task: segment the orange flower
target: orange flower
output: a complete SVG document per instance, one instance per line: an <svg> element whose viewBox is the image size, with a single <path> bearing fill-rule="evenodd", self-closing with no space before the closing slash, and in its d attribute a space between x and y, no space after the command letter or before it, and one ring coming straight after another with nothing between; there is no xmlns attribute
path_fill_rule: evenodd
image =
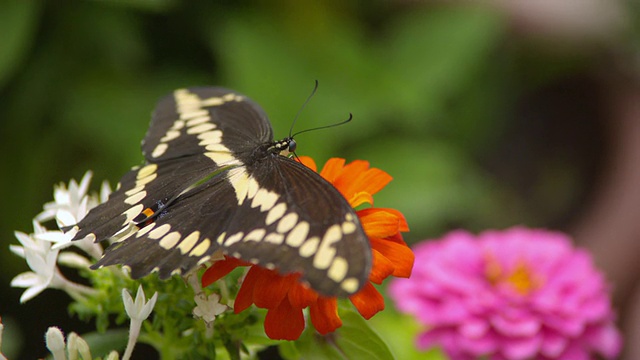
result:
<svg viewBox="0 0 640 360"><path fill-rule="evenodd" d="M234 312L239 313L253 304L268 310L265 320L265 331L268 337L273 339L294 340L298 338L304 329L305 324L303 310L308 307L311 322L316 330L323 335L334 331L342 325L337 310L337 298L320 295L298 281L300 274L281 275L277 271L265 269L235 258L228 257L215 263L203 275L202 282L203 288L224 276L238 266L250 266L239 291L234 304ZM371 244L373 264L368 282L360 291L349 298L360 314L367 320L384 308L384 300L382 296L371 283L380 284L387 276L409 277L413 265L414 257L413 253L403 240L401 233L409 230L404 215L395 209L369 207L356 212ZM389 183L392 178L384 171L370 167L367 161L357 160L346 165L344 159L332 158L325 165L319 174L335 186L354 208L366 203L373 206L373 195ZM299 157L302 163L317 172L316 163L309 157Z"/></svg>

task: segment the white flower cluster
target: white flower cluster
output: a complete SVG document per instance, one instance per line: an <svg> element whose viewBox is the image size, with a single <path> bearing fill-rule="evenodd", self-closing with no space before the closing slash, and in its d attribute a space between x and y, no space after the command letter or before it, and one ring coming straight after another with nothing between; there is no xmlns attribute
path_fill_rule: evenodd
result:
<svg viewBox="0 0 640 360"><path fill-rule="evenodd" d="M82 220L92 208L106 201L111 191L107 182L102 183L100 194L89 194L88 189L92 174L89 170L79 183L72 179L68 185L62 183L54 188L54 201L44 204L44 210L33 219L34 232L30 234L16 231L15 235L21 245L10 245L10 250L25 260L31 270L18 275L10 282L13 287L26 288L20 299L21 304L28 301L48 288L64 290L73 298L79 300L96 294L97 290L87 286L75 283L65 278L59 269L58 265L81 269L87 268L103 255L103 247L88 238L72 241L78 230L74 226ZM157 292L147 301L141 285L134 300L126 289L121 290L126 312L131 319L128 344L122 359L129 359L141 329L142 322L149 316L155 305L158 296ZM56 360L76 359L80 357L86 360L91 358L88 345L81 337L71 332L65 341L62 331L56 327L50 327L45 336L48 348ZM197 277L191 276L189 283L194 287L196 306L193 311L194 317L205 321L208 332L212 332L215 317L226 310L227 306L219 304L220 296L213 294L207 297L202 290ZM63 251L72 245L83 251L86 256L70 251ZM1 351L3 325L0 321L0 360L6 360ZM41 224L54 221L59 229L51 230ZM114 351L106 357L110 360L119 359L118 353Z"/></svg>
<svg viewBox="0 0 640 360"><path fill-rule="evenodd" d="M79 185L75 180L71 180L67 188L63 183L54 188L54 201L44 205L44 211L37 215L33 221L34 233L30 234L16 231L15 235L22 246L10 245L10 250L17 255L25 259L31 271L20 274L13 279L11 283L12 287L20 287L28 289L20 297L20 302L24 303L48 288L59 289L65 291L75 299L93 293L93 289L70 281L64 277L58 268L58 264L76 268L86 268L92 263L89 259L74 252L61 250L73 245L81 249L93 259L99 259L102 255L102 247L88 239L84 239L71 242L77 231L73 229L65 233L59 229L77 224L90 210L108 197L110 189L107 183L103 183L100 195L88 195L88 188L92 173L87 171ZM41 223L54 219L59 227L55 230L50 230L44 227Z"/></svg>
<svg viewBox="0 0 640 360"><path fill-rule="evenodd" d="M92 173L86 172L79 184L72 179L67 187L63 183L54 188L54 201L44 204L44 210L33 219L34 233L30 234L16 231L15 235L22 246L10 245L10 251L25 259L31 270L15 277L11 282L11 286L27 288L19 300L23 303L33 298L47 288L62 289L75 299L96 293L95 289L69 281L62 274L58 268L58 264L76 268L88 268L93 260L99 259L103 253L102 247L88 238L75 241L71 241L77 232L77 227L64 232L60 229L69 228L80 222L92 208L106 201L111 191L109 185L104 181L99 195L88 194L88 188ZM45 336L47 347L51 352L55 360L77 359L78 355L84 359L91 359L88 345L81 337L74 333L69 334L66 343L61 330L56 327L50 327ZM142 322L150 315L157 298L157 292L147 303L141 286L134 302L126 289L121 290L126 311L131 319L130 337L123 359L129 359L138 336ZM85 257L74 252L61 250L74 245L84 251L90 258ZM49 230L40 223L55 220L58 230ZM118 352L112 352L107 359L118 359ZM2 326L0 322L0 348ZM5 358L0 352L0 360Z"/></svg>

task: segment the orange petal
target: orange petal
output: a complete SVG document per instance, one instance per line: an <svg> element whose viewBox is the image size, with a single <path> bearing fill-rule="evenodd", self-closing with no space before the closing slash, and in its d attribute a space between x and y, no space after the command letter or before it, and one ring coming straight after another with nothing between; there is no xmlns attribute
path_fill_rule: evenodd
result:
<svg viewBox="0 0 640 360"><path fill-rule="evenodd" d="M407 245L403 238L401 233L396 233L396 234L384 238L384 240L388 241L395 242L404 246L408 246Z"/></svg>
<svg viewBox="0 0 640 360"><path fill-rule="evenodd" d="M335 298L322 297L318 297L317 302L311 305L309 311L311 321L316 330L323 335L334 331L342 325L342 321L339 317L337 309L337 302Z"/></svg>
<svg viewBox="0 0 640 360"><path fill-rule="evenodd" d="M253 266L249 270L246 275L242 283L239 291L234 302L234 311L236 314L243 311L253 304L253 295L255 286L257 282L261 280L260 276L261 274L258 267Z"/></svg>
<svg viewBox="0 0 640 360"><path fill-rule="evenodd" d="M330 158L325 164L320 174L324 178L332 184L335 180L341 173L345 163L345 159L339 158Z"/></svg>
<svg viewBox="0 0 640 360"><path fill-rule="evenodd" d="M357 175L352 181L349 185L349 192L362 191L367 192L371 194L375 194L387 185L392 179L390 175L382 170L375 168L371 168Z"/></svg>
<svg viewBox="0 0 640 360"><path fill-rule="evenodd" d="M274 271L265 269L255 266L258 270L259 268L261 280L255 284L253 296L253 300L257 307L271 309L277 307L287 295L288 290L297 283L296 279L300 276L296 274L294 275L281 276Z"/></svg>
<svg viewBox="0 0 640 360"><path fill-rule="evenodd" d="M366 209L357 211L357 212L366 234L371 237L378 237L382 238L394 235L399 232L400 226L400 221L396 215L390 212L377 208L370 208Z"/></svg>
<svg viewBox="0 0 640 360"><path fill-rule="evenodd" d="M399 210L391 208L377 208L379 209L396 215L396 216L399 220L399 231L402 232L408 232L409 230L408 224L404 215Z"/></svg>
<svg viewBox="0 0 640 360"><path fill-rule="evenodd" d="M378 312L384 309L385 306L383 297L375 288L371 283L366 283L364 287L357 293L349 298L358 311L365 319L369 319Z"/></svg>
<svg viewBox="0 0 640 360"><path fill-rule="evenodd" d="M312 157L306 156L300 156L298 158L301 163L315 172L317 172L317 167L315 162Z"/></svg>
<svg viewBox="0 0 640 360"><path fill-rule="evenodd" d="M376 250L372 249L373 260L373 264L372 269L369 276L369 281L373 282L377 284L381 284L384 279L393 274L395 267L393 263Z"/></svg>
<svg viewBox="0 0 640 360"><path fill-rule="evenodd" d="M362 160L356 160L343 167L340 173L334 180L330 180L333 184L346 198L351 198L353 191L351 189L352 184L361 173L365 171L369 168L369 162ZM364 190L359 188L357 190L359 191Z"/></svg>
<svg viewBox="0 0 640 360"><path fill-rule="evenodd" d="M290 289L288 293L288 299L293 307L302 308L309 306L315 302L318 298L318 294L310 289L304 286L299 283L295 283Z"/></svg>
<svg viewBox="0 0 640 360"><path fill-rule="evenodd" d="M348 201L351 206L351 207L355 208L360 205L366 203L373 205L373 199L372 195L366 192L358 192L354 194L353 195Z"/></svg>
<svg viewBox="0 0 640 360"><path fill-rule="evenodd" d="M269 338L277 340L294 340L298 339L304 329L305 324L302 309L292 307L288 300L284 300L275 308L269 309L266 316L264 324L265 332Z"/></svg>
<svg viewBox="0 0 640 360"><path fill-rule="evenodd" d="M411 273L414 261L414 255L411 249L404 244L373 237L369 237L372 249L379 251L382 255L392 262L395 268L392 276L401 277L409 277Z"/></svg>
<svg viewBox="0 0 640 360"><path fill-rule="evenodd" d="M216 281L225 276L234 269L239 266L246 266L251 264L239 259L225 256L225 259L220 261L216 261L213 265L206 270L201 279L202 287L206 287Z"/></svg>

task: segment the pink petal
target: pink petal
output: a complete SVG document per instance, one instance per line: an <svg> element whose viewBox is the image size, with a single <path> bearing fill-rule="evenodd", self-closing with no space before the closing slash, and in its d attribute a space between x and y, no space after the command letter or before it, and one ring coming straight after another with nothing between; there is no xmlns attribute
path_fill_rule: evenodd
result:
<svg viewBox="0 0 640 360"><path fill-rule="evenodd" d="M543 335L543 342L541 346L541 354L550 358L555 359L566 349L568 343L568 339L553 332L545 332Z"/></svg>
<svg viewBox="0 0 640 360"><path fill-rule="evenodd" d="M613 325L609 324L610 325L601 325L594 329L590 329L585 336L591 347L593 349L602 355L607 359L616 359L622 348L622 337L620 333Z"/></svg>
<svg viewBox="0 0 640 360"><path fill-rule="evenodd" d="M491 319L491 323L498 332L506 336L513 337L533 336L540 331L541 325L537 319L531 316L521 318L507 317L502 314L499 314Z"/></svg>
<svg viewBox="0 0 640 360"><path fill-rule="evenodd" d="M524 338L513 338L503 339L503 343L501 347L501 352L505 357L506 359L513 360L517 360L534 358L539 351L542 344L542 336L538 334L536 336Z"/></svg>

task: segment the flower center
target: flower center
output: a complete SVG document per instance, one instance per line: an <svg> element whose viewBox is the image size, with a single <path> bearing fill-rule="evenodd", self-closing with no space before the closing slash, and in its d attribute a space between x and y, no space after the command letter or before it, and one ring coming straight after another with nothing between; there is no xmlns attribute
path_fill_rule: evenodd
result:
<svg viewBox="0 0 640 360"><path fill-rule="evenodd" d="M530 268L524 261L519 261L512 269L505 269L497 260L494 256L487 256L487 259L485 267L485 275L487 279L493 286L506 285L522 295L526 295L540 287L540 279L538 279Z"/></svg>

